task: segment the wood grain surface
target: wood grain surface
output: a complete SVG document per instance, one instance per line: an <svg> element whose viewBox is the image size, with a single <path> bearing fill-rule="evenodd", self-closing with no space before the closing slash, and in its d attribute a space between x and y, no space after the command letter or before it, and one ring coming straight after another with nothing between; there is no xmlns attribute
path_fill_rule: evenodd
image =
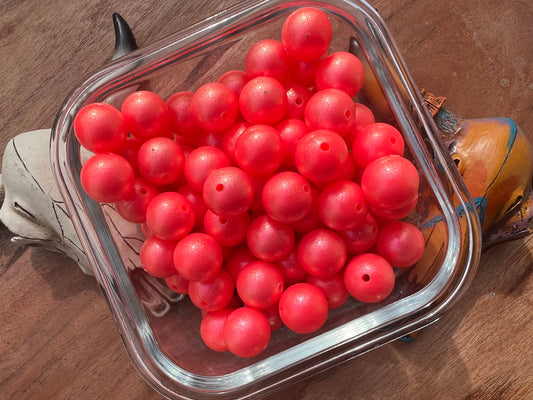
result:
<svg viewBox="0 0 533 400"><path fill-rule="evenodd" d="M269 399L323 400L328 399L418 399L511 400L533 399L533 237L493 247L482 255L480 267L473 283L451 311L434 324L421 331L412 343L394 342L297 384ZM10 234L5 227L0 227L0 399L161 399L135 371L126 354L105 300L93 278L84 275L69 258L37 248L17 248L10 241ZM17 133L51 126L55 115L65 97L87 75L110 59L114 40L111 15L117 11L131 24L140 47L187 26L238 2L229 0L209 1L107 1L1 0L0 8L0 149ZM467 118L506 116L515 119L533 142L533 3L529 0L453 0L449 1L403 0L373 0L373 4L382 16L399 47L417 85L447 98L446 107Z"/></svg>

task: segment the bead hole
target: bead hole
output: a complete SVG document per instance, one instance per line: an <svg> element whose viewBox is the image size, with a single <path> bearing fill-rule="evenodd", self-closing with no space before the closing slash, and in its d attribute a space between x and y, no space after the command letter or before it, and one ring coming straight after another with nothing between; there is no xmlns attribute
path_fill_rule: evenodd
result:
<svg viewBox="0 0 533 400"><path fill-rule="evenodd" d="M370 280L370 276L368 274L364 274L362 277L362 280L365 282L369 282Z"/></svg>
<svg viewBox="0 0 533 400"><path fill-rule="evenodd" d="M323 151L327 151L331 148L330 147L328 143L321 143L320 145L320 149Z"/></svg>
<svg viewBox="0 0 533 400"><path fill-rule="evenodd" d="M216 187L216 191L220 192L224 189L224 185L222 184L218 184Z"/></svg>

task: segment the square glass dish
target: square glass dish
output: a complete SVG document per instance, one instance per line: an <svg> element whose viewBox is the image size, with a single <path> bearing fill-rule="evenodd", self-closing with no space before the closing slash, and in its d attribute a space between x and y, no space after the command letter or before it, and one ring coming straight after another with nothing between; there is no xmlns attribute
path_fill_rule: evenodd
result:
<svg viewBox="0 0 533 400"><path fill-rule="evenodd" d="M477 214L457 171L439 138L439 133L382 20L373 8L364 1L327 0L319 2L253 1L246 2L108 64L87 79L66 99L54 122L50 155L55 176L89 262L107 300L130 358L142 377L158 392L171 399L235 399L260 397L423 327L437 320L467 287L475 272L479 260L481 236ZM364 304L351 299L343 306L331 312L325 325L314 334L298 335L283 327L275 332L266 350L255 358L240 358L228 353L215 353L203 344L199 334L201 314L186 298L162 298L151 305L146 294L153 286L138 278L144 272L140 266L138 251L143 236L134 237L139 228L117 223L108 205L96 203L86 195L80 183L80 171L84 156L73 130L73 118L83 106L95 101L112 103L119 108L125 95L138 88L149 88L165 98L180 90L194 90L231 69L244 69L244 53L257 40L269 38L279 39L283 22L292 11L303 6L317 7L326 12L333 26L333 39L329 51L353 51L365 66L365 86L356 100L366 104L376 113L376 119L394 124L404 135L407 156L416 166L420 175L420 195L417 208L406 218L421 229L426 239L426 249L421 261L407 272L399 273L393 293L384 302Z"/></svg>

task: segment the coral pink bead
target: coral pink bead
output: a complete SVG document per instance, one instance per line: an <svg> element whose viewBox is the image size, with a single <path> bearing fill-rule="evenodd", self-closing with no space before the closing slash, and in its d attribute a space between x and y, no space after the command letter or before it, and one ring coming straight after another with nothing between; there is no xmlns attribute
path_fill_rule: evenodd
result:
<svg viewBox="0 0 533 400"><path fill-rule="evenodd" d="M410 223L405 221L390 221L381 226L376 243L376 252L388 260L393 267L402 268L410 267L420 260L425 248L425 240L422 233L417 227Z"/></svg>
<svg viewBox="0 0 533 400"><path fill-rule="evenodd" d="M356 256L348 262L344 270L344 277L345 287L352 296L358 300L367 303L373 303L381 301L388 297L394 288L395 281L395 277L393 269L389 262L383 257L373 253L364 253Z"/></svg>
<svg viewBox="0 0 533 400"><path fill-rule="evenodd" d="M348 94L352 98L356 96L362 88L364 81L364 68L361 62L356 56L348 52L340 51L333 53L321 60L317 67L315 74L315 85L318 90L333 88L342 90Z"/></svg>
<svg viewBox="0 0 533 400"><path fill-rule="evenodd" d="M295 150L299 141L309 132L306 125L302 120L293 118L284 119L275 126L281 139L285 156L281 165L288 167L295 167Z"/></svg>
<svg viewBox="0 0 533 400"><path fill-rule="evenodd" d="M263 352L270 342L271 336L271 329L270 324L265 314L260 311L250 307L242 307L236 309L228 316L224 325L224 340L230 352L238 356L247 358L255 356Z"/></svg>
<svg viewBox="0 0 533 400"><path fill-rule="evenodd" d="M210 235L203 233L196 232L189 234L179 241L175 248L173 256L174 265L178 273L184 278L190 281L202 281L214 278L218 273L222 266L223 259L221 246Z"/></svg>
<svg viewBox="0 0 533 400"><path fill-rule="evenodd" d="M155 236L151 236L145 240L140 251L140 261L143 269L151 275L160 278L166 278L175 275L176 271L174 267L173 255L176 244L176 242L165 240Z"/></svg>
<svg viewBox="0 0 533 400"><path fill-rule="evenodd" d="M176 241L182 238L191 231L195 223L195 217L192 205L184 195L174 192L165 192L155 196L148 205L146 215L146 222L151 232L156 235L164 239Z"/></svg>
<svg viewBox="0 0 533 400"><path fill-rule="evenodd" d="M322 290L312 284L303 282L294 284L286 289L280 299L279 304L279 310L280 316L284 324L291 330L297 333L304 334L315 332L323 326L327 319L328 315L328 301Z"/></svg>
<svg viewBox="0 0 533 400"><path fill-rule="evenodd" d="M348 299L350 295L345 286L342 270L337 273L328 277L319 277L308 275L305 282L312 284L317 287L323 292L327 299L329 310L341 307Z"/></svg>
<svg viewBox="0 0 533 400"><path fill-rule="evenodd" d="M399 209L407 206L413 203L418 196L419 182L419 176L416 167L407 159L398 155L389 155L377 159L373 161L364 169L361 180L361 186L368 202L373 206L377 208L390 209Z"/></svg>
<svg viewBox="0 0 533 400"><path fill-rule="evenodd" d="M239 104L241 113L245 120L252 124L260 124L273 125L279 122L285 116L287 108L287 100L286 91L283 85L276 79L266 76L259 76L248 81L242 89L239 98Z"/></svg>
<svg viewBox="0 0 533 400"><path fill-rule="evenodd" d="M236 167L224 167L216 170L209 175L204 183L203 192L204 201L208 209L220 216L229 216L242 214L248 210L254 199L254 184L250 177L242 170Z"/></svg>
<svg viewBox="0 0 533 400"><path fill-rule="evenodd" d="M357 183L346 180L338 180L330 183L319 192L317 207L319 216L326 226L337 231L345 231L354 228L363 222L368 211L367 204L362 189Z"/></svg>
<svg viewBox="0 0 533 400"><path fill-rule="evenodd" d="M247 211L241 214L228 216L220 216L209 210L207 210L204 217L204 225L205 232L209 234L219 242L223 246L234 246L242 242L246 238L247 232L250 222L250 217Z"/></svg>
<svg viewBox="0 0 533 400"><path fill-rule="evenodd" d="M202 339L207 346L214 351L223 352L228 351L228 349L224 339L224 335L223 331L226 320L229 315L234 309L227 307L223 309L206 313L203 317L200 327L200 332Z"/></svg>
<svg viewBox="0 0 533 400"><path fill-rule="evenodd" d="M237 98L239 96L242 89L249 79L249 78L245 71L239 70L229 70L220 76L217 82L225 85L236 94Z"/></svg>
<svg viewBox="0 0 533 400"><path fill-rule="evenodd" d="M295 149L295 163L299 173L304 177L314 183L319 184L323 184L336 178L343 169L349 154L346 144L342 137L335 132L328 130L317 130L309 133L302 138L298 143Z"/></svg>
<svg viewBox="0 0 533 400"><path fill-rule="evenodd" d="M191 115L191 103L193 95L193 92L187 91L182 91L175 93L168 98L166 102L169 110L169 124L174 134L184 137L191 137L198 136L202 131Z"/></svg>
<svg viewBox="0 0 533 400"><path fill-rule="evenodd" d="M347 253L345 244L341 237L334 231L327 229L315 229L305 234L300 241L298 245L297 255L299 263L308 274L319 277L325 277L333 275L342 269L347 259Z"/></svg>
<svg viewBox="0 0 533 400"><path fill-rule="evenodd" d="M130 133L134 136L144 140L160 136L170 137L171 133L169 125L170 117L168 107L165 101L157 94L151 91L144 90L134 92L127 96L122 105L121 110Z"/></svg>
<svg viewBox="0 0 533 400"><path fill-rule="evenodd" d="M251 79L259 76L268 76L282 82L286 80L288 73L288 57L281 42L273 39L264 39L255 43L248 51L245 58L245 67L246 73Z"/></svg>
<svg viewBox="0 0 533 400"><path fill-rule="evenodd" d="M355 107L352 98L343 91L338 89L324 89L317 92L309 99L305 108L304 115L305 123L310 131L325 129L333 131L344 137L351 133L354 129L355 117Z"/></svg>
<svg viewBox="0 0 533 400"><path fill-rule="evenodd" d="M265 184L262 191L262 202L267 214L277 221L288 224L293 223L303 218L310 212L313 202L313 195L310 183L298 173L291 171L285 171L273 175Z"/></svg>
<svg viewBox="0 0 533 400"><path fill-rule="evenodd" d="M156 197L159 193L158 188L154 185L140 177L136 177L134 183L134 187L131 193L126 198L115 203L115 207L118 213L127 221L135 223L142 223L146 221L146 212L148 205L154 197Z"/></svg>
<svg viewBox="0 0 533 400"><path fill-rule="evenodd" d="M115 152L119 153L124 147L127 134L127 127L124 119L120 111L111 105L104 103L92 103L82 108L76 115L74 121L74 128L75 134L81 145L93 153L106 152Z"/></svg>
<svg viewBox="0 0 533 400"><path fill-rule="evenodd" d="M191 100L191 114L195 122L205 131L221 133L230 127L236 120L239 114L239 107L237 95L232 90L222 83L213 82L205 84L196 90Z"/></svg>
<svg viewBox="0 0 533 400"><path fill-rule="evenodd" d="M255 261L250 263L241 270L236 281L236 288L240 298L246 305L260 309L265 309L278 303L284 289L284 283L283 276L275 265L264 261Z"/></svg>
<svg viewBox="0 0 533 400"><path fill-rule="evenodd" d="M326 14L322 11L313 7L302 7L290 14L283 24L281 34L282 42L285 47L287 54L294 59L306 61L313 61L319 59L327 50L330 44L332 37L332 26Z"/></svg>
<svg viewBox="0 0 533 400"><path fill-rule="evenodd" d="M81 169L80 178L82 186L88 195L93 199L99 202L105 202L114 203L125 199L130 195L134 188L135 175L133 169L126 159L114 153L99 153L90 157L84 164Z"/></svg>
<svg viewBox="0 0 533 400"><path fill-rule="evenodd" d="M219 269L214 277L197 281L189 281L188 288L188 294L191 301L201 310L209 312L220 310L228 306L233 297L234 291L234 283L229 273L223 269Z"/></svg>
<svg viewBox="0 0 533 400"><path fill-rule="evenodd" d="M230 166L231 164L230 160L224 152L218 148L211 146L202 146L194 149L187 157L184 163L183 171L185 178L192 188L200 192L203 190L203 185L209 174L217 169Z"/></svg>
<svg viewBox="0 0 533 400"><path fill-rule="evenodd" d="M285 156L281 137L274 127L267 125L253 125L249 127L240 135L235 144L235 158L238 165L245 171L255 176L263 176L271 174L279 168L283 161Z"/></svg>
<svg viewBox="0 0 533 400"><path fill-rule="evenodd" d="M155 137L144 142L137 154L137 167L141 175L150 182L157 185L167 185L172 183L182 176L185 159L183 151L178 143L173 140L166 137Z"/></svg>
<svg viewBox="0 0 533 400"><path fill-rule="evenodd" d="M396 128L389 124L383 123L373 123L359 130L354 137L352 148L352 155L355 161L360 168L365 168L371 162L380 157L391 155L396 155L403 156L404 152L404 141L402 135Z"/></svg>
<svg viewBox="0 0 533 400"><path fill-rule="evenodd" d="M274 262L282 260L289 255L293 247L295 240L294 230L290 225L281 223L273 219L267 215L261 215L253 220L249 227L247 235L247 243L250 250L256 257L264 261Z"/></svg>

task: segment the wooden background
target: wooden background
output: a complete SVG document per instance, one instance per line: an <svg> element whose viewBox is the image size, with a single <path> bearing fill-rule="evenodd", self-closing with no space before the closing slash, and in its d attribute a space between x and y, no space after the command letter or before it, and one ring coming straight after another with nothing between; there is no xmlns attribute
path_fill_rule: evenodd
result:
<svg viewBox="0 0 533 400"><path fill-rule="evenodd" d="M303 400L346 399L457 399L510 400L533 399L533 237L495 247L484 253L475 281L452 310L436 323L422 331L412 343L395 342L366 354L271 397ZM0 399L161 399L137 374L127 357L104 298L92 277L84 275L69 258L40 249L18 248L10 243L7 229L0 227L0 390ZM386 22L402 53L417 85L448 98L447 108L468 118L504 116L514 118L533 142L533 3L529 0L460 0L442 1L410 0L373 0L373 4ZM0 148L17 133L40 128L49 128L62 101L81 79L110 59L113 48L112 12L119 12L130 23L141 46L187 26L227 7L237 1L109 1L1 0L0 8Z"/></svg>

